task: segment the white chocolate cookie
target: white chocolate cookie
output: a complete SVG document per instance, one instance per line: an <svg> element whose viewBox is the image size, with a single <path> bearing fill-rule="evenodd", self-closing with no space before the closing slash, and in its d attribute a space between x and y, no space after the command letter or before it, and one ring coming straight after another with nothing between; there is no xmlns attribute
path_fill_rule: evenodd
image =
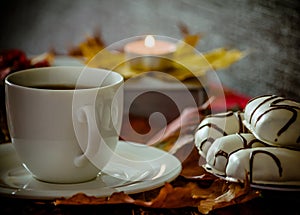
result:
<svg viewBox="0 0 300 215"><path fill-rule="evenodd" d="M233 178L243 182L247 173L250 183L255 184L255 183L260 184L296 185L299 186L300 184L300 171L297 169L300 164L300 151L277 147L260 147L256 148L250 148L238 151L232 154L229 158L228 163L226 167L226 174L229 179Z"/></svg>
<svg viewBox="0 0 300 215"><path fill-rule="evenodd" d="M247 133L236 133L238 134L233 134L216 139L208 151L206 157L207 167L213 169L213 172L220 175L225 175L226 166L228 162L229 157L236 152L247 148L262 147L264 147L268 145L264 143L256 138L253 134Z"/></svg>
<svg viewBox="0 0 300 215"><path fill-rule="evenodd" d="M245 108L244 116L245 118L244 123L253 134L259 139L272 145L279 146L295 148L300 149L300 103L277 96L266 95L254 98L248 102Z"/></svg>
<svg viewBox="0 0 300 215"><path fill-rule="evenodd" d="M216 114L214 115L210 115L204 118L196 130L195 135L195 144L198 149L201 156L206 157L207 152L212 144L217 138L225 136L229 134L240 133L245 132L245 128L242 122L244 118L243 113L239 112L235 112L229 111L230 112Z"/></svg>

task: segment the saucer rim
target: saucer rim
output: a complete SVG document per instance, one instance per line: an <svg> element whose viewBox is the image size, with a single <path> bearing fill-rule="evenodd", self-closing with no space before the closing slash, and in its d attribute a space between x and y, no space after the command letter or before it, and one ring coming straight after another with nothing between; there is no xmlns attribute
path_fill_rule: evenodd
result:
<svg viewBox="0 0 300 215"><path fill-rule="evenodd" d="M166 182L170 182L176 178L180 173L182 169L181 162L173 155L167 152L157 148L143 144L130 141L124 141L120 140L117 144L130 144L134 146L140 146L144 149L146 148L150 150L155 153L161 153L163 163L163 159L169 159L175 162L174 163L173 169L170 165L169 168L172 168L172 171L168 171L161 175L161 176L150 181L149 180L145 181L138 182L125 186L118 188L107 187L91 188L82 189L78 190L74 189L66 190L54 190L53 192L49 192L49 190L37 189L38 190L23 189L24 192L19 192L13 193L18 189L4 183L1 179L0 188L0 196L10 197L24 199L47 200L51 200L64 197L64 198L68 198L78 193L85 193L86 195L90 195L98 197L105 197L109 196L115 192L124 192L127 194L133 194L147 191L163 186ZM14 148L11 143L0 144L0 154L2 154L10 157L17 156ZM13 160L16 164L9 168L7 166L7 171L16 168L24 168L21 163L17 158ZM2 179L5 173L0 171L0 178ZM2 157L0 157L0 162L5 159ZM82 182L81 185L89 182ZM1 164L3 165L9 166L9 164ZM140 147L136 147L137 151ZM76 184L68 184L72 185L76 186ZM43 183L48 183L46 182L40 182ZM91 181L95 181L95 179ZM57 184L53 184L54 186Z"/></svg>

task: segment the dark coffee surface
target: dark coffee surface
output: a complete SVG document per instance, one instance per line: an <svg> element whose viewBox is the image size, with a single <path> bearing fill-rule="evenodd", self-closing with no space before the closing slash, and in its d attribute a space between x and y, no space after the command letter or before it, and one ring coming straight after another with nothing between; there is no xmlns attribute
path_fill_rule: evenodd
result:
<svg viewBox="0 0 300 215"><path fill-rule="evenodd" d="M70 84L71 85L63 84L58 84L52 85L48 84L50 85L40 85L30 86L30 87L39 89L56 90L69 90L82 89L86 89L91 88L93 87L83 86L78 86Z"/></svg>

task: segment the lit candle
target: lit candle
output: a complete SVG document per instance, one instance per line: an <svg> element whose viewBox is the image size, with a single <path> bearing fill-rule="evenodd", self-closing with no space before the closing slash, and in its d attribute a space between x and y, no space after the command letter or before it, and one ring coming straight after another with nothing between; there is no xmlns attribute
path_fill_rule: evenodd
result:
<svg viewBox="0 0 300 215"><path fill-rule="evenodd" d="M172 67L172 60L173 54L176 50L176 44L168 41L159 40L155 40L154 36L148 35L144 40L140 40L131 42L125 45L124 49L126 56L129 61L130 66L135 69L144 70L161 70L166 69Z"/></svg>

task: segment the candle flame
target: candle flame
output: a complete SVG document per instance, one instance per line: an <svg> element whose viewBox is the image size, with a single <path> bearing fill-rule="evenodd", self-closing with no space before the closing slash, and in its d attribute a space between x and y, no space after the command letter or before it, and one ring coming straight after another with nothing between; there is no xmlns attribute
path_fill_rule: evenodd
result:
<svg viewBox="0 0 300 215"><path fill-rule="evenodd" d="M146 47L151 48L155 46L155 40L153 36L151 35L147 35L145 39L144 44Z"/></svg>

